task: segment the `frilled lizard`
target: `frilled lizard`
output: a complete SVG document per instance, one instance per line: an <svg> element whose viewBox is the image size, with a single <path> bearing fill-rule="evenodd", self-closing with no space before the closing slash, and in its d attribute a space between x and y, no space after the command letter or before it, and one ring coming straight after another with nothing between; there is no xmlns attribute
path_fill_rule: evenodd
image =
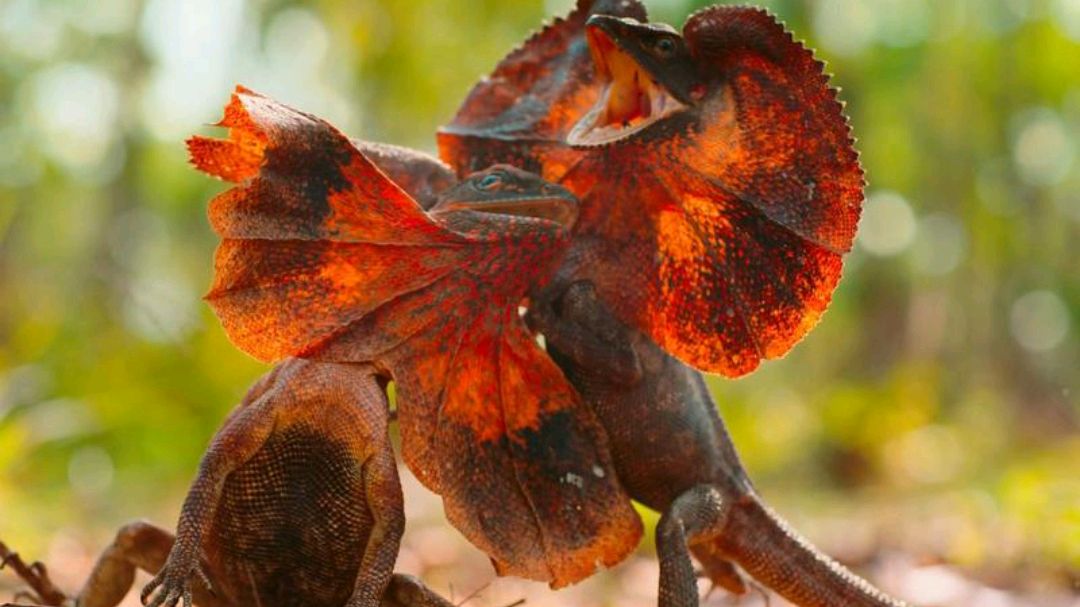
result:
<svg viewBox="0 0 1080 607"><path fill-rule="evenodd" d="M420 606L442 604L415 581L399 577L385 594L401 531L401 497L386 432L385 382L395 380L404 456L418 477L443 496L450 519L493 558L499 570L560 582L581 578L600 564L613 564L635 547L641 524L616 478L598 422L526 329L517 309L527 288L555 267L577 214L576 198L566 190L513 167L495 166L447 187L455 179L436 163L431 174L403 149L354 143L324 121L238 88L221 124L230 128L227 141L195 137L188 143L195 166L239 185L213 199L210 223L223 240L216 255L214 283L207 297L237 346L268 361L295 354L309 359L286 362L260 384L215 437L181 512L176 539L141 524L127 529L96 571L84 596L124 594L135 566L160 570L142 594L154 606L194 601L207 605L377 605L386 596ZM435 203L426 213L417 200Z"/></svg>
<svg viewBox="0 0 1080 607"><path fill-rule="evenodd" d="M396 152L389 148L383 170L330 124L240 88L225 111L226 141L195 137L188 143L197 168L239 184L212 200L209 220L223 240L216 254L214 282L207 297L232 341L245 352L268 362L292 355L319 361L368 364L395 383L404 461L422 482L442 497L449 520L492 559L499 572L564 584L585 577L598 566L615 564L631 551L639 540L642 524L617 480L598 421L536 342L518 311L526 290L554 271L569 241L569 230L577 215L576 199L565 189L508 166L490 168L444 191L429 212L389 177ZM416 167L404 172L410 180L438 186L438 173L417 178Z"/></svg>
<svg viewBox="0 0 1080 607"><path fill-rule="evenodd" d="M494 162L510 162L562 184L580 197L581 209L569 251L554 280L533 290L529 321L546 337L549 351L604 424L619 477L632 497L663 513L657 539L661 563L660 605L699 604L687 544L715 582L737 593L746 589L733 563L798 605L900 605L812 547L760 501L738 459L700 374L682 364L731 376L746 374L764 359L782 356L812 327L827 306L855 232L865 184L845 117L820 63L769 14L754 8L713 6L691 15L681 34L669 26L646 24L645 8L635 0L580 0L575 11L532 36L472 90L454 120L439 132L440 155L461 174Z"/></svg>
<svg viewBox="0 0 1080 607"><path fill-rule="evenodd" d="M151 604L173 604L180 599L205 607L381 605L385 607L453 607L414 578L391 573L403 527L402 498L393 452L387 433L388 416L383 388L370 367L289 359L260 379L216 434L202 462L197 479L183 510L177 539L168 531L143 521L126 524L99 559L81 591L71 598L54 586L42 564L26 565L0 543L0 558L31 586L33 602L48 606L114 607L129 593L137 569L158 575L143 594L162 584L164 589Z"/></svg>

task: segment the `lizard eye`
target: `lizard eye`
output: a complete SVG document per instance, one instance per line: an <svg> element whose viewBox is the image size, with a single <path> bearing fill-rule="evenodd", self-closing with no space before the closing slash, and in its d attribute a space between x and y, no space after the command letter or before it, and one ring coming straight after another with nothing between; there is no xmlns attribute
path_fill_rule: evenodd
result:
<svg viewBox="0 0 1080 607"><path fill-rule="evenodd" d="M676 48L676 43L671 37L661 37L655 42L653 47L656 54L662 58L669 58L674 55Z"/></svg>
<svg viewBox="0 0 1080 607"><path fill-rule="evenodd" d="M501 184L503 180L501 176L493 173L485 176L476 184L480 189L489 190Z"/></svg>

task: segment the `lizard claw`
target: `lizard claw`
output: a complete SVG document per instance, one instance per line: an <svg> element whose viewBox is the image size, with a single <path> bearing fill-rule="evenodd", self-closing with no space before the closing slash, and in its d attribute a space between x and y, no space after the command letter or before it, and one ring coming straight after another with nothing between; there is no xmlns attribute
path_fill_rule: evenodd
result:
<svg viewBox="0 0 1080 607"><path fill-rule="evenodd" d="M192 607L192 592L191 583L193 578L198 578L201 583L205 585L208 591L213 592L209 578L199 563L187 567L177 566L167 562L160 572L144 587L140 594L141 603L147 607L174 607L182 601L183 607Z"/></svg>
<svg viewBox="0 0 1080 607"><path fill-rule="evenodd" d="M723 604L738 605L749 598L751 591L761 597L761 604L765 607L770 607L771 603L771 596L769 592L766 588L752 580L743 580L747 585L747 591L739 594L730 592L723 598ZM715 582L704 598L708 598L709 594L719 586Z"/></svg>
<svg viewBox="0 0 1080 607"><path fill-rule="evenodd" d="M754 581L749 581L750 588L761 595L765 607L770 607L771 599L770 594L767 589L763 586Z"/></svg>
<svg viewBox="0 0 1080 607"><path fill-rule="evenodd" d="M696 569L694 572L696 579L704 578L709 580L709 587L700 599L703 602L708 600L719 587L715 579L710 576L707 571L700 569Z"/></svg>
<svg viewBox="0 0 1080 607"><path fill-rule="evenodd" d="M702 568L695 570L695 577L709 579L710 587L703 598L708 598L719 588L736 597L745 596L749 591L748 578L743 574L729 561L719 558L711 557L704 555L696 555L699 561L705 556Z"/></svg>
<svg viewBox="0 0 1080 607"><path fill-rule="evenodd" d="M211 582L209 577L202 566L197 566L194 571L209 594L216 596L213 584Z"/></svg>

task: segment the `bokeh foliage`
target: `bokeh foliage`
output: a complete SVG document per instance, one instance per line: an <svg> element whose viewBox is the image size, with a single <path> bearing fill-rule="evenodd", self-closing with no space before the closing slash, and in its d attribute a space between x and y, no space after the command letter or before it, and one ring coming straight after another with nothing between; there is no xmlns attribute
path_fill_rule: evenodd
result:
<svg viewBox="0 0 1080 607"><path fill-rule="evenodd" d="M765 3L828 60L849 110L871 185L860 235L834 303L821 324L790 356L741 381L711 382L739 448L761 491L811 534L831 523L871 529L873 540L982 572L1035 571L1058 580L1080 572L1080 31L1080 0L779 0ZM39 553L57 530L87 529L99 541L120 521L144 515L170 521L209 436L263 367L232 348L199 296L208 282L214 239L204 219L205 202L222 187L189 168L181 140L215 121L235 82L328 118L355 136L432 149L434 128L447 121L471 84L547 15L566 12L569 1L430 0L293 3L276 0L7 0L0 4L0 538ZM700 2L652 1L654 17L677 24Z"/></svg>

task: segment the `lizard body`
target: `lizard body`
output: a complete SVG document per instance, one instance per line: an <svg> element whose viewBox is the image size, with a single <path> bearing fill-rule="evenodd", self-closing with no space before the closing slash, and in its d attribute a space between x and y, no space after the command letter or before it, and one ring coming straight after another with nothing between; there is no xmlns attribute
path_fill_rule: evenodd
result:
<svg viewBox="0 0 1080 607"><path fill-rule="evenodd" d="M288 606L331 607L368 604L423 607L448 607L452 605L409 576L391 575L404 523L400 483L387 431L388 415L382 387L372 368L289 359L260 379L215 434L182 512L177 536L144 520L125 525L102 554L80 592L71 599L53 587L42 567L20 569L42 604L58 606L114 607L128 594L137 569L156 575L145 592L164 586L150 604L174 604L181 599L205 607Z"/></svg>
<svg viewBox="0 0 1080 607"><path fill-rule="evenodd" d="M216 254L214 282L207 297L233 343L265 362L292 356L329 362L368 364L395 383L403 459L422 483L442 497L449 520L492 559L498 571L564 586L623 559L639 540L642 526L613 470L601 426L530 333L518 310L527 290L556 268L577 215L576 198L565 189L512 166L492 166L441 191L429 212L408 192L434 189L446 176L444 170L400 149L378 154L382 167L327 122L239 87L225 111L228 139L193 138L188 144L196 167L237 184L210 202L210 224L223 239ZM404 184L395 183L388 175L402 175Z"/></svg>
<svg viewBox="0 0 1080 607"><path fill-rule="evenodd" d="M324 299L337 303L333 292L312 300L310 283L320 280L360 287L381 306L369 312L374 328L353 317L347 327L298 350L318 360L291 358L279 364L255 386L214 437L183 506L176 536L144 522L124 526L75 601L81 607L112 607L127 593L137 567L157 574L142 592L151 606L197 603L208 607L373 606L449 607L446 602L409 576L391 575L403 526L401 492L387 431L389 416L384 389L388 379L399 379L399 411L460 387L480 393L452 394L439 404L471 416L492 394L484 389L491 374L517 371L515 360L542 355L518 316L517 302L540 269L545 249L558 249L560 229L576 219L576 199L565 190L512 167L496 166L460 181L430 157L400 148L349 141L325 123L241 88L226 111L226 125L233 127L229 141L195 139L190 145L198 168L245 184L215 199L210 218L225 241L218 254L216 283L208 296L238 344L259 353L296 347L295 315L277 318L281 310L328 315ZM524 446L498 444L489 457L512 467L506 447L544 450L547 459L578 458L600 479L563 489L563 474L541 458L521 457L530 468L513 469L514 478L542 498L569 503L584 498L595 504L563 527L538 524L551 541L579 542L570 550L613 539L587 526L634 514L607 463L601 435L589 436L584 444L592 453L575 451L573 432L596 433L595 423L551 362L549 378L526 364L527 383L518 388L504 378L498 388L511 406L529 405L530 388L545 399L561 390L568 399L550 413L560 422L553 430L528 428ZM425 447L443 457L443 468L420 472L440 475L444 492L489 492L491 500L458 504L458 517L479 517L487 526L463 523L498 556L505 549L541 549L518 525L498 526L499 517L521 516L511 500L520 487L506 486L496 470L473 467L484 462L457 458L429 442ZM482 318L470 337L498 342L514 335L515 322L523 343L501 342L508 355L495 370L474 367L451 386L424 393L442 365L456 371L445 350L474 314ZM381 285L377 274L355 281L331 252L339 240L347 250L360 244L372 256L356 258L359 271L391 263ZM559 554L532 553L534 562L507 560L509 567L594 566L605 554L582 554L583 564ZM44 577L25 570L44 602L67 600ZM445 266L455 273L434 291L410 281ZM268 310L264 301L280 283L297 289L284 305ZM605 519L604 490L624 509ZM515 263L507 255L519 244L534 247ZM505 316L482 316L501 300L508 309ZM637 516L630 520L628 547L637 541ZM509 285L484 284L505 273L513 277ZM423 422L436 433L444 432L434 415ZM470 281L483 292L468 300ZM406 415L402 433L417 432ZM466 434L466 447L484 449ZM480 423L470 429L503 432ZM459 304L456 315L446 302Z"/></svg>
<svg viewBox="0 0 1080 607"><path fill-rule="evenodd" d="M574 283L548 307L534 307L529 320L546 335L549 352L595 411L606 431L617 473L632 498L663 514L657 528L657 550L660 562L659 604L663 607L693 607L699 603L694 572L686 548L690 549L714 584L738 595L747 592L747 586L735 565L797 605L811 607L839 605L895 607L905 604L881 592L815 548L762 501L741 464L701 374L668 355L643 334L623 325L606 310L589 283Z"/></svg>
<svg viewBox="0 0 1080 607"><path fill-rule="evenodd" d="M645 24L645 10L637 1L581 2L572 13L529 39L474 88L452 122L438 132L441 156L460 173L496 161L514 162L568 187L583 200L572 247L555 280L533 292L529 321L546 338L548 349L604 425L618 474L631 496L664 513L656 535L661 564L660 605L693 606L699 602L687 546L694 552L713 581L735 592L746 591L735 564L798 605L900 605L815 549L761 502L742 467L699 373L663 351L667 350L698 367L736 376L751 371L761 359L780 356L816 323L840 275L840 254L850 246L862 200L863 180L848 127L819 62L766 12L750 8L713 6L692 15L681 35L669 26Z"/></svg>

